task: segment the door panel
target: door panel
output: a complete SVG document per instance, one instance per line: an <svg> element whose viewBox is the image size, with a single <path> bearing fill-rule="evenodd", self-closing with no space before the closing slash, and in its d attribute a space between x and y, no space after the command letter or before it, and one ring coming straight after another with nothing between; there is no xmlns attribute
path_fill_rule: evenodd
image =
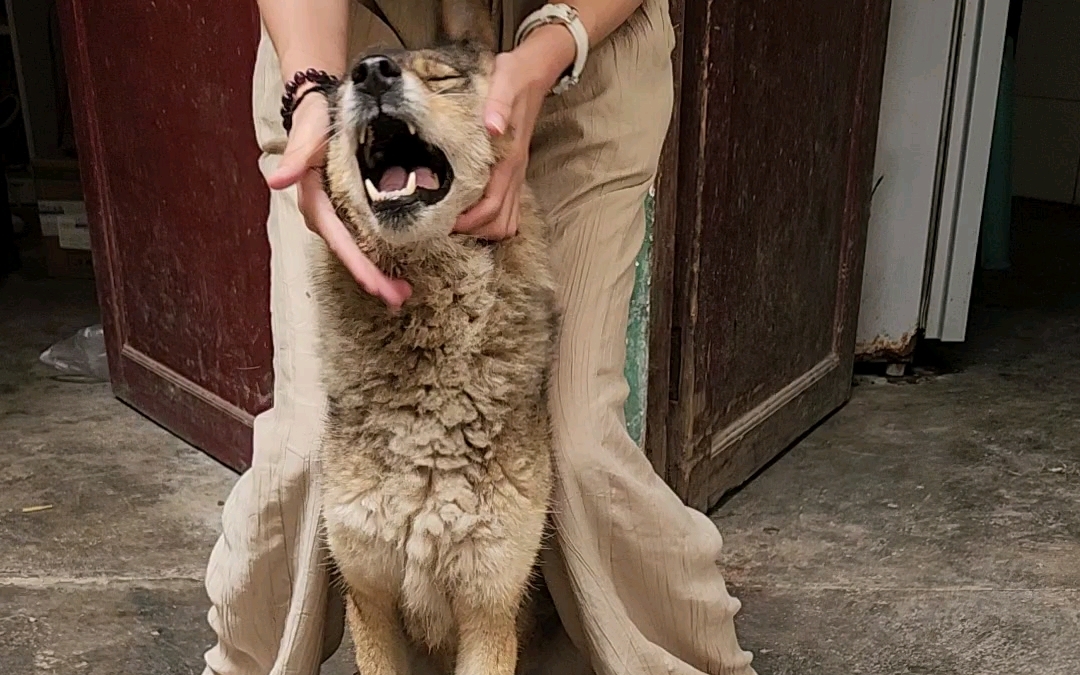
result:
<svg viewBox="0 0 1080 675"><path fill-rule="evenodd" d="M649 432L663 428L664 440L646 439L651 451L661 447L668 480L693 507L708 508L845 401L849 394L864 240L872 182L873 159L889 5L887 0L770 1L722 2L688 0L676 9L682 36L678 150L662 168L677 171L676 181L661 179L661 199L674 200L679 206L667 223L658 220L658 240L666 224L673 249L668 389L670 401L661 422L660 411L650 411Z"/></svg>
<svg viewBox="0 0 1080 675"><path fill-rule="evenodd" d="M59 5L87 205L113 386L117 396L180 436L233 467L244 468L250 460L252 416L269 407L272 391L268 245L264 230L269 196L257 168L258 154L251 123L251 75L258 35L256 3L170 2L148 3L134 0L60 0Z"/></svg>

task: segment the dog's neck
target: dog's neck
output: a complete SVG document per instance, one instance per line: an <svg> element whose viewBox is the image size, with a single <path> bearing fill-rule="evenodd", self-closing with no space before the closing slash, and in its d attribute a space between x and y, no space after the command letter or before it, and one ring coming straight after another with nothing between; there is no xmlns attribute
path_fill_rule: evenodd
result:
<svg viewBox="0 0 1080 675"><path fill-rule="evenodd" d="M466 260L478 256L489 257L498 244L481 240L463 234L451 234L446 236L418 241L396 244L361 236L357 238L357 242L362 251L381 269L388 274L407 270L432 271L456 267Z"/></svg>
<svg viewBox="0 0 1080 675"><path fill-rule="evenodd" d="M423 304L426 293L440 295L446 291L469 293L497 282L497 270L504 267L533 269L532 257L546 259L547 236L545 223L539 218L532 193L526 189L522 196L518 233L512 238L497 242L481 240L466 234L452 234L408 243L394 244L373 236L364 230L353 231L355 239L361 250L386 275L408 281L413 289L413 301ZM352 278L338 260L335 265L345 277ZM448 224L444 231L450 231L452 225Z"/></svg>
<svg viewBox="0 0 1080 675"><path fill-rule="evenodd" d="M546 267L548 241L544 223L537 215L531 201L524 204L518 234L513 238L495 243L482 241L468 235L452 234L427 241L396 245L364 236L355 238L361 249L388 276L409 282L414 292L397 319L403 321L418 313L423 316L455 304L468 313L483 314L497 295L507 292L518 296L527 289L537 292L554 289ZM356 282L338 258L326 249L325 265L320 268L325 289L334 289L322 297L334 308L332 313L350 317L362 316L375 321L385 321L393 314L376 298L356 291Z"/></svg>
<svg viewBox="0 0 1080 675"><path fill-rule="evenodd" d="M490 286L495 277L499 249L504 248L512 242L488 243L467 235L453 234L444 237L396 245L381 241L358 236L357 241L361 249L382 272L391 277L406 280L413 288L411 305L443 304L446 300L445 294L467 295ZM345 269L338 263L340 271Z"/></svg>

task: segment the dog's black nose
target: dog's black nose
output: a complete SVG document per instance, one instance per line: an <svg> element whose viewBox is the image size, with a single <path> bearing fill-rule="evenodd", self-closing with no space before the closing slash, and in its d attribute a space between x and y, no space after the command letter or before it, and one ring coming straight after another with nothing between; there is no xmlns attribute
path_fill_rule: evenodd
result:
<svg viewBox="0 0 1080 675"><path fill-rule="evenodd" d="M359 88L374 96L379 96L387 91L400 79L402 72L399 66L394 61L384 56L376 55L365 58L358 63L353 72L353 80Z"/></svg>

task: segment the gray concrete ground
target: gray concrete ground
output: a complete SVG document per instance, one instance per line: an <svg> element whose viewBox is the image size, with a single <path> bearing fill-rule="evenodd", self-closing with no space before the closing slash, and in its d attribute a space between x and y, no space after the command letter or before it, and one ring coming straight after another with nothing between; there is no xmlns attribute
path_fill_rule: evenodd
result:
<svg viewBox="0 0 1080 675"><path fill-rule="evenodd" d="M38 673L113 675L175 675L195 673L200 654L210 640L205 621L206 601L201 581L206 556L218 529L219 502L224 499L235 476L113 398L107 385L58 381L36 358L50 343L98 320L90 283L12 279L0 287L0 522L0 674L15 675Z"/></svg>
<svg viewBox="0 0 1080 675"><path fill-rule="evenodd" d="M969 343L932 355L945 369L897 381L862 376L849 404L722 505L714 515L727 541L723 563L734 593L745 603L737 625L761 675L907 674L974 675L1029 672L1076 675L1080 669L1080 282L1069 271L1069 254L1080 252L1080 218L1053 208L1032 207L1018 226L1016 272L980 283ZM35 359L48 344L97 319L89 284L13 278L0 291L0 674L184 675L200 672L201 654L211 643L201 576L233 474L113 399L106 385L60 382ZM351 672L342 652L324 672L335 675Z"/></svg>
<svg viewBox="0 0 1080 675"><path fill-rule="evenodd" d="M1075 260L1080 251L1080 210L1028 203L1020 210L1015 227L1014 271L997 277L982 275L976 286L968 342L929 355L949 373L893 383L861 377L851 402L719 508L714 518L726 537L725 565L735 594L745 603L739 626L745 646L756 651L761 675L901 674L970 675L1027 673L1080 674L1080 283Z"/></svg>

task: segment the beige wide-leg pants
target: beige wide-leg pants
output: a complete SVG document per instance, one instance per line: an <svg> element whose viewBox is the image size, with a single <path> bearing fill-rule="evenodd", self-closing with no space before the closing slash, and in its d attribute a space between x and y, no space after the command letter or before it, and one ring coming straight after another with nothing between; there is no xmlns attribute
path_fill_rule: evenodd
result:
<svg viewBox="0 0 1080 675"><path fill-rule="evenodd" d="M664 0L649 0L616 34L593 50L580 86L549 100L536 129L528 179L555 227L554 256L563 321L551 400L556 434L558 487L555 504L556 544L544 554L544 573L565 630L551 645L540 675L651 675L752 674L750 654L739 649L732 620L741 605L727 593L717 562L722 539L708 517L686 508L661 480L626 431L622 408L629 389L623 375L628 308L634 277L634 260L644 237L644 199L652 183L672 107L671 51L674 37ZM239 480L224 508L223 532L210 557L206 585L212 604L208 618L220 641L206 655L207 675L313 675L343 635L340 599L328 587L328 564L320 536L317 453L325 398L319 384L315 315L309 293L308 264L320 241L306 229L292 189L273 193L268 228L272 251L271 311L275 350L275 407L256 419L253 466ZM396 34L356 2L352 14L349 39L354 49L385 42L417 46L434 36L434 1L398 0L380 3ZM272 45L264 31L254 78L255 122L264 173L273 169L286 140L279 118L281 79ZM524 10L518 6L502 11L504 43Z"/></svg>

